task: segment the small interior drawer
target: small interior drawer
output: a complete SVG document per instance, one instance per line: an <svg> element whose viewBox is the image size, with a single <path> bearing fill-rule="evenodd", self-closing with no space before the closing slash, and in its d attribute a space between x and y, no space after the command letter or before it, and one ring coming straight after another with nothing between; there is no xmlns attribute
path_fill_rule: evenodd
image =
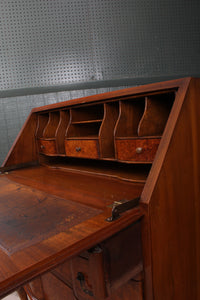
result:
<svg viewBox="0 0 200 300"><path fill-rule="evenodd" d="M153 161L158 148L160 142L160 138L146 138L132 139L134 138L128 139L116 139L115 143L116 147L117 159L124 161L145 162L151 162Z"/></svg>
<svg viewBox="0 0 200 300"><path fill-rule="evenodd" d="M76 140L65 140L65 147L66 155L69 156L77 157L90 158L99 158L99 143L98 139L93 139L83 140L80 139Z"/></svg>
<svg viewBox="0 0 200 300"><path fill-rule="evenodd" d="M38 146L39 152L47 155L53 155L57 154L56 143L55 139L38 139Z"/></svg>

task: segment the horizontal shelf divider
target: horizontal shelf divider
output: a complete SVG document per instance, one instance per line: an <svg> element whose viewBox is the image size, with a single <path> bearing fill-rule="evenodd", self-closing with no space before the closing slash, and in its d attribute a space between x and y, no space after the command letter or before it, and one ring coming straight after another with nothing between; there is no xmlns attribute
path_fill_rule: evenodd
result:
<svg viewBox="0 0 200 300"><path fill-rule="evenodd" d="M122 137L115 137L115 140L122 140L131 139L138 140L142 139L140 140L145 139L159 139L162 137L160 136L126 136Z"/></svg>
<svg viewBox="0 0 200 300"><path fill-rule="evenodd" d="M70 123L73 125L79 124L77 125L81 124L79 125L83 124L96 123L101 123L102 121L102 119L98 119L100 120L93 120L79 121L74 121Z"/></svg>
<svg viewBox="0 0 200 300"><path fill-rule="evenodd" d="M99 137L97 136L85 136L81 137L66 137L65 140L88 140L95 139L99 139Z"/></svg>

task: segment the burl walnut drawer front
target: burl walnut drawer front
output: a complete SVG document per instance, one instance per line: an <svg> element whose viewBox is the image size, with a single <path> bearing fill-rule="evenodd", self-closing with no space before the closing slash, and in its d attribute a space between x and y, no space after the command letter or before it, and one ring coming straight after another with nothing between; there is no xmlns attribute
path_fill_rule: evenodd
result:
<svg viewBox="0 0 200 300"><path fill-rule="evenodd" d="M54 140L48 140L42 139L38 139L38 146L39 152L44 154L51 155L55 155L57 152L56 145L56 141Z"/></svg>
<svg viewBox="0 0 200 300"><path fill-rule="evenodd" d="M160 138L147 138L141 139L116 139L116 145L117 159L124 161L145 162L152 162L154 159L160 142Z"/></svg>
<svg viewBox="0 0 200 300"><path fill-rule="evenodd" d="M99 158L99 142L96 138L95 140L66 140L65 143L65 147L66 155L69 156L87 158Z"/></svg>

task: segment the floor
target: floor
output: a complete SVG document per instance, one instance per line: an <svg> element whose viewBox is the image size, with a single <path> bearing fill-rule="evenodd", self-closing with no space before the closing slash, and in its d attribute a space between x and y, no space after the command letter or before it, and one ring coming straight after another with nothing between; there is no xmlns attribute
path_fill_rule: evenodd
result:
<svg viewBox="0 0 200 300"><path fill-rule="evenodd" d="M3 300L19 300L20 299L17 294L18 293L12 293L12 294L2 299Z"/></svg>

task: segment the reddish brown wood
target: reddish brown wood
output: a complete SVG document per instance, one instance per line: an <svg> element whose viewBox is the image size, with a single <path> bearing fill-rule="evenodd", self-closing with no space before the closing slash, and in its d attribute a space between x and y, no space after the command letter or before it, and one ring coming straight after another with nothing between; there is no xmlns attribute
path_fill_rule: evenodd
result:
<svg viewBox="0 0 200 300"><path fill-rule="evenodd" d="M37 118L36 114L30 114L27 120L18 135L4 162L3 165L5 167L12 166L14 165L35 162L38 160L38 156L36 150L36 146L35 133L37 125Z"/></svg>
<svg viewBox="0 0 200 300"><path fill-rule="evenodd" d="M114 293L116 289L117 289L130 280L142 272L143 268L142 254L141 241L141 222L138 222L133 225L116 234L112 237L102 243L102 247L104 256L105 271L107 279L107 287L109 294Z"/></svg>
<svg viewBox="0 0 200 300"><path fill-rule="evenodd" d="M121 101L119 102L120 108L120 112L118 122L115 131L115 137L130 137L137 136L138 134L138 126L144 112L145 104L145 98L143 97L139 97L141 98L132 99L128 101Z"/></svg>
<svg viewBox="0 0 200 300"><path fill-rule="evenodd" d="M94 291L94 299L120 300L139 299L152 300L191 299L200 300L200 221L199 186L200 178L199 105L200 80L188 78L93 96L34 109L10 151L4 163L0 177L0 295L2 296L27 283L35 278L41 278L41 282L35 288L45 300L76 299L93 299L77 285L76 274L81 267L86 276L86 286ZM106 220L111 214L111 205L115 201L130 200L141 195L139 206L121 214L118 219L110 223ZM39 154L36 145L36 140L45 138L48 143L53 137L56 147L54 153ZM80 147L80 141L84 146L85 156L80 157L74 152L74 158L64 152L64 140ZM102 248L102 253L89 252L99 244ZM134 158L136 148L142 148L145 149ZM90 147L87 143L94 143L95 147ZM144 99L146 99L146 108L144 109Z"/></svg>
<svg viewBox="0 0 200 300"><path fill-rule="evenodd" d="M53 236L70 228L100 213L100 210L79 204L74 202L46 194L35 189L11 182L5 176L0 183L1 192L0 201L0 242L1 248L9 254L13 253L47 238ZM11 192L13 195L11 200L9 196ZM13 201L15 205L13 207Z"/></svg>
<svg viewBox="0 0 200 300"><path fill-rule="evenodd" d="M130 139L124 138L126 139L116 139L116 147L117 159L124 161L145 162L153 162L160 142L160 138L150 138Z"/></svg>
<svg viewBox="0 0 200 300"><path fill-rule="evenodd" d="M49 112L49 117L48 122L46 126L43 131L42 136L45 138L55 138L56 132L59 124L60 118L60 112L58 111L54 111L56 112Z"/></svg>
<svg viewBox="0 0 200 300"><path fill-rule="evenodd" d="M161 136L163 132L172 106L175 98L175 92L171 92L173 93L168 93L159 95L155 95L147 97L146 96L145 103L145 110L142 118L140 121L138 128L138 135L141 136L150 136L154 135Z"/></svg>
<svg viewBox="0 0 200 300"><path fill-rule="evenodd" d="M43 134L44 130L46 127L49 121L49 113L45 113L41 114L38 114L37 119L37 125L36 132L35 134L37 138L39 138L43 137Z"/></svg>
<svg viewBox="0 0 200 300"><path fill-rule="evenodd" d="M69 111L67 110L63 111L60 111L60 118L58 126L55 134L56 138L57 150L58 154L65 154L65 145L64 143L66 132L67 127L69 123Z"/></svg>
<svg viewBox="0 0 200 300"><path fill-rule="evenodd" d="M102 127L101 125L99 136L100 134L99 142L100 140L100 154L102 158L115 158L114 138L114 131L118 117L119 111L119 106L118 102L114 102L112 103L106 103L104 106L105 113L103 122L102 123Z"/></svg>
<svg viewBox="0 0 200 300"><path fill-rule="evenodd" d="M49 109L54 109L65 108L66 106L71 107L75 106L76 105L83 105L95 103L101 103L105 101L111 100L115 101L116 99L120 99L121 97L130 98L138 98L138 95L141 96L145 95L146 93L153 94L160 94L167 91L173 91L180 87L184 86L188 86L187 85L191 79L190 77L186 78L185 78L163 82L155 83L137 87L114 91L85 97L66 101L54 104L46 105L47 106L38 107L33 109L32 112L37 112L46 111Z"/></svg>
<svg viewBox="0 0 200 300"><path fill-rule="evenodd" d="M199 299L199 284L194 284L200 280L199 265L199 257L197 253L199 252L199 182L200 174L199 154L200 145L198 136L199 124L199 111L200 107L198 97L200 89L198 80L192 80L186 98L180 94L171 116L168 128L166 128L165 142L157 156L160 160L151 173L148 184L144 190L143 197L146 202L150 201L149 212L151 235L152 259L152 271L153 277L155 298L159 299L164 294L166 299ZM153 175L159 171L159 178ZM164 148L168 142L170 143L170 147ZM147 188L153 184L153 190Z"/></svg>
<svg viewBox="0 0 200 300"><path fill-rule="evenodd" d="M54 139L50 139L46 140L41 138L37 140L38 144L38 151L41 153L49 155L53 155L57 154L56 144L56 140Z"/></svg>
<svg viewBox="0 0 200 300"><path fill-rule="evenodd" d="M67 285L71 287L72 287L72 282L71 265L71 261L67 261L63 263L56 268L51 271L54 276L55 276Z"/></svg>
<svg viewBox="0 0 200 300"><path fill-rule="evenodd" d="M70 169L59 169L39 166L32 168L28 168L10 172L7 176L12 181L23 184L56 196L69 200L82 203L97 208L105 209L106 206L111 204L115 201L123 199L131 200L131 199L139 196L143 190L144 182L145 181L135 180L134 183L128 180L109 176L99 176L98 174L85 172L78 173ZM120 183L120 190L117 189Z"/></svg>
<svg viewBox="0 0 200 300"><path fill-rule="evenodd" d="M69 300L76 300L76 298L74 296L73 290L55 277L50 273L48 273L42 276L42 283L44 291L44 300L60 300L64 299Z"/></svg>
<svg viewBox="0 0 200 300"><path fill-rule="evenodd" d="M28 300L27 294L24 289L25 288L21 287L17 290L18 295L21 300Z"/></svg>
<svg viewBox="0 0 200 300"><path fill-rule="evenodd" d="M109 297L105 300L122 300L120 299L127 300L143 300L143 289L142 282L140 282L131 280L129 281L115 292L112 296Z"/></svg>
<svg viewBox="0 0 200 300"><path fill-rule="evenodd" d="M65 140L65 147L66 155L69 156L77 157L90 158L98 158L100 157L99 150L99 142L97 139L91 140L93 139L81 140L82 139L75 140L71 140L67 139L69 140Z"/></svg>
<svg viewBox="0 0 200 300"><path fill-rule="evenodd" d="M39 300L44 300L45 298L44 294L44 290L42 282L41 276L38 277L31 281L26 285L24 287L25 290L28 295L31 299L34 297Z"/></svg>

